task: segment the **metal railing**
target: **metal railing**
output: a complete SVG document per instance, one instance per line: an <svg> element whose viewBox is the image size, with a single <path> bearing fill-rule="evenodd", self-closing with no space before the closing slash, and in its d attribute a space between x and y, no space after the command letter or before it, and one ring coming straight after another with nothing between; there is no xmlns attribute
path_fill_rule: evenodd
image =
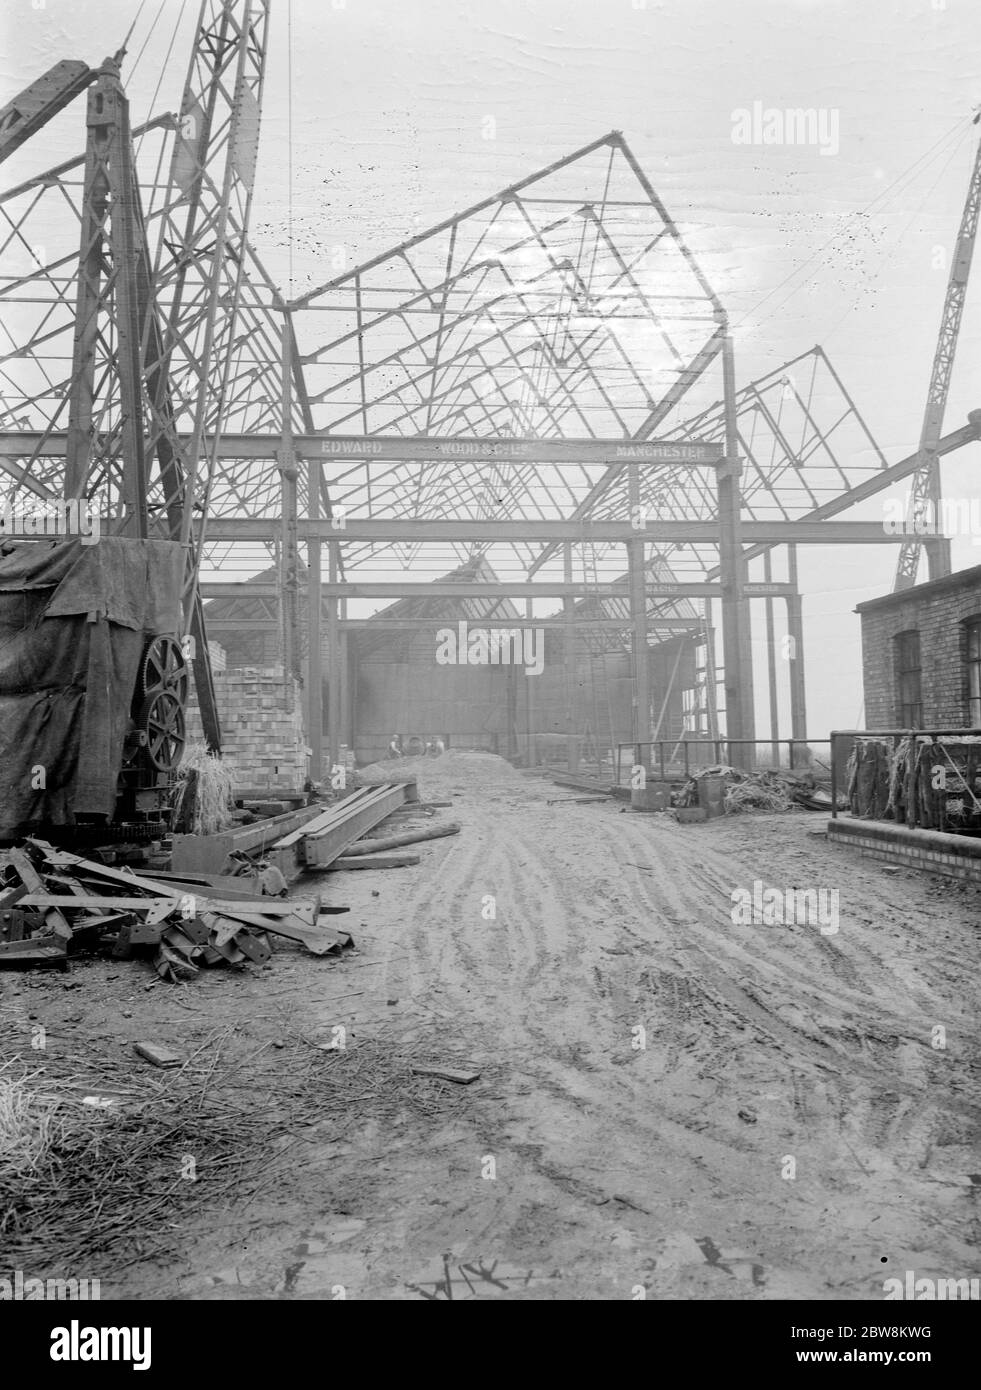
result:
<svg viewBox="0 0 981 1390"><path fill-rule="evenodd" d="M643 765L653 776L656 763L662 780L670 780L672 776L683 775L687 780L693 767L705 767L720 764L733 764L732 749L748 747L766 750L766 760L754 758L753 762L761 771L774 766L769 760L775 747L787 749L787 766L791 771L806 768L821 768L829 773L833 771L828 763L809 755L806 750L830 746L831 739L763 739L753 740L720 738L714 739L671 739L636 743L624 742L616 744L616 785L621 785L622 750L629 749L632 753L632 765ZM645 748L653 751L645 765L642 752ZM706 756L693 756L702 750L710 750Z"/></svg>
<svg viewBox="0 0 981 1390"><path fill-rule="evenodd" d="M837 791L843 756L845 769L857 739L871 739L892 740L893 753L899 741L908 738L914 739L925 738L935 742L940 738L954 738L981 737L981 728L953 729L947 728L907 729L868 730L832 730L831 735L831 782L832 818L837 819Z"/></svg>

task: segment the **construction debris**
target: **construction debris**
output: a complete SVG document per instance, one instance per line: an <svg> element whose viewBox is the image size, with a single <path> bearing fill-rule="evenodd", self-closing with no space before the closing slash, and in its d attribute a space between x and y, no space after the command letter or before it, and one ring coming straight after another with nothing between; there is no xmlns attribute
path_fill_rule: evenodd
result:
<svg viewBox="0 0 981 1390"><path fill-rule="evenodd" d="M137 1042L133 1044L136 1053L154 1065L163 1068L170 1068L179 1066L183 1060L180 1054L160 1044L145 1042Z"/></svg>
<svg viewBox="0 0 981 1390"><path fill-rule="evenodd" d="M480 1072L475 1070L455 1068L447 1066L434 1065L432 1066L416 1066L412 1067L412 1074L420 1076L429 1076L465 1085L470 1084L480 1078Z"/></svg>
<svg viewBox="0 0 981 1390"><path fill-rule="evenodd" d="M349 935L321 925L319 897L287 902L241 892L232 877L227 888L220 880L185 880L160 874L143 876L84 859L31 838L22 847L0 852L0 965L63 962L75 946L108 947L116 959L148 956L161 979L194 979L200 968L224 963L238 967L249 961L260 965L271 957L270 934L300 943L315 956L335 953L352 942Z"/></svg>
<svg viewBox="0 0 981 1390"><path fill-rule="evenodd" d="M817 794L813 772L798 773L784 768L747 771L724 764L698 770L688 779L675 799L675 806L683 808L705 805L700 786L708 779L720 779L724 788L723 807L727 815L749 810L785 812L801 806L819 809L830 807L830 799L824 804Z"/></svg>

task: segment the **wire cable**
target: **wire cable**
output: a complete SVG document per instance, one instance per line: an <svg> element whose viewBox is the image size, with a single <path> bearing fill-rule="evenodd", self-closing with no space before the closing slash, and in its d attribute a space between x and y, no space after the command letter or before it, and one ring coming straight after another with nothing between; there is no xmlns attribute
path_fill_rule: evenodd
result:
<svg viewBox="0 0 981 1390"><path fill-rule="evenodd" d="M973 121L973 113L971 117L963 117L931 146L924 154L919 157L891 183L871 200L856 216L866 216L887 194L912 175L917 166L925 161L931 161L939 147L943 145L963 127L966 121ZM769 300L805 270L813 262L817 260L836 242L845 234L845 229L836 232L808 258L792 271L748 311L734 326L738 328L754 317ZM792 295L783 300L779 308L783 306ZM795 288L792 294L796 294L802 285Z"/></svg>
<svg viewBox="0 0 981 1390"><path fill-rule="evenodd" d="M156 103L169 63L187 4L187 0L181 0L181 4L164 59L148 109L146 119L147 123L151 119ZM145 131L136 150L136 155L139 155L145 136Z"/></svg>
<svg viewBox="0 0 981 1390"><path fill-rule="evenodd" d="M129 41L139 20L147 0L141 0L135 17L125 37L122 45L118 52L120 59L126 53Z"/></svg>
<svg viewBox="0 0 981 1390"><path fill-rule="evenodd" d="M961 150L969 131L965 131L942 167L935 181L927 191L903 228L891 249L883 257L869 283L874 284L881 276L883 271L895 257L914 222L922 213L927 203L940 183L950 164ZM823 341L827 342L837 333L841 326L858 305L860 297L852 302L829 331L824 336Z"/></svg>
<svg viewBox="0 0 981 1390"><path fill-rule="evenodd" d="M293 0L288 0L287 9L287 80L288 84L287 115L288 158L287 162L288 188L287 241L288 251L288 280L290 301L294 296L293 178Z"/></svg>

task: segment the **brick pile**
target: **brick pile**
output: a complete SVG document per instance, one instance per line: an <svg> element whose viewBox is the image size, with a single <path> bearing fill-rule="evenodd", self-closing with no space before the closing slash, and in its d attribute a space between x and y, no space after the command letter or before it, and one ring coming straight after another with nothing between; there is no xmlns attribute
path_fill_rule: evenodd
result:
<svg viewBox="0 0 981 1390"><path fill-rule="evenodd" d="M309 754L303 726L303 713L300 686L295 680L284 686L282 667L232 668L213 674L222 739L223 755L232 774L234 787L267 790L271 792L293 792L302 790L309 768ZM197 703L192 699L188 712L188 738L195 740L204 739Z"/></svg>

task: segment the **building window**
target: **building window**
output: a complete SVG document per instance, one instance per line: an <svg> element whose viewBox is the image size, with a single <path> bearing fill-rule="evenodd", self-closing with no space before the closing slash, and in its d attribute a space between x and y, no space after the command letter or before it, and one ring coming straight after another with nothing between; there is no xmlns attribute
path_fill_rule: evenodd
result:
<svg viewBox="0 0 981 1390"><path fill-rule="evenodd" d="M966 674L967 712L968 727L975 728L981 727L981 615L964 621L965 638L964 655Z"/></svg>
<svg viewBox="0 0 981 1390"><path fill-rule="evenodd" d="M915 629L898 634L894 639L898 722L901 728L918 728L922 726L923 718L921 683L920 634Z"/></svg>

